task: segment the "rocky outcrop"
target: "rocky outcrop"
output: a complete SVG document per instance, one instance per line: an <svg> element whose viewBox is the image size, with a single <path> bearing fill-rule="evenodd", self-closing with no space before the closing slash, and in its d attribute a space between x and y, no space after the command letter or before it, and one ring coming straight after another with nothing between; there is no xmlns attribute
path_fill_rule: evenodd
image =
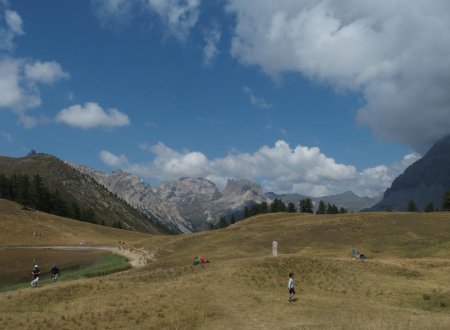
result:
<svg viewBox="0 0 450 330"><path fill-rule="evenodd" d="M109 174L100 172L90 168L74 164L70 164L78 171L92 178L111 192L128 203L140 212L153 219L161 225L173 232L183 233L192 232L192 225L184 219L175 207L161 199L153 190L151 186L146 184L137 176L121 171L114 172Z"/></svg>

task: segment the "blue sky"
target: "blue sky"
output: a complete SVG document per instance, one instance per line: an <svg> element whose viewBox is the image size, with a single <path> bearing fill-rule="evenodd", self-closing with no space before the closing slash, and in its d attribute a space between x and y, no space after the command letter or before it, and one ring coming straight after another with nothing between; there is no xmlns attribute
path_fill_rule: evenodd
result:
<svg viewBox="0 0 450 330"><path fill-rule="evenodd" d="M450 24L444 13L450 9L445 0L411 5L406 1L380 1L375 4L362 4L357 0L339 1L174 0L10 1L0 0L0 149L3 156L22 156L32 149L104 171L120 168L139 175L152 184L185 176L207 177L223 187L228 177L252 179L260 183L266 191L295 192L317 196L352 190L361 195L379 196L402 171L439 138L450 132L449 67L450 41L443 37Z"/></svg>

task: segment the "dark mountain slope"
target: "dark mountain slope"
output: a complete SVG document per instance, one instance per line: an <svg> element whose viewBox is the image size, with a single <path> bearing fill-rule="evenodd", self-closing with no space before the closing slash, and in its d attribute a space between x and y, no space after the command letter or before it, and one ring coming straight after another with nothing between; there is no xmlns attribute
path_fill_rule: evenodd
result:
<svg viewBox="0 0 450 330"><path fill-rule="evenodd" d="M427 203L433 203L434 207L440 209L442 206L442 197L443 193L450 190L450 135L447 135L436 143L428 152L425 156L407 168L404 173L397 177L392 184L392 186L386 190L382 201L369 210L374 211L378 211L390 209L402 211L406 210L407 206L409 200L413 200L420 210L424 210Z"/></svg>
<svg viewBox="0 0 450 330"><path fill-rule="evenodd" d="M166 230L163 228L158 228L151 219L142 215L126 203L118 198L96 182L91 178L80 173L59 159L50 155L38 153L32 153L25 157L18 158L6 157L0 156L0 174L11 177L14 173L18 174L27 175L31 178L37 174L41 176L45 185L53 192L58 191L61 196L65 201L76 202L81 209L90 210L94 212L96 221L110 226L114 223L121 222L124 228L128 228L144 232L153 233L158 233Z"/></svg>

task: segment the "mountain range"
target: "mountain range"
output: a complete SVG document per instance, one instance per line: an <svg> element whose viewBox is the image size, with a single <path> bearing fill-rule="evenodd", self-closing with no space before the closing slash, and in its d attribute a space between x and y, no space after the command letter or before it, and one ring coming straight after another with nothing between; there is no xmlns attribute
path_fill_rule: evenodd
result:
<svg viewBox="0 0 450 330"><path fill-rule="evenodd" d="M206 230L218 224L220 217L230 218L234 215L236 219L242 218L245 207L258 203L265 202L270 204L277 197L286 203L291 202L298 206L300 199L308 197L299 194L279 195L272 193L264 193L260 185L247 179L228 179L223 192L214 183L204 178L190 178L186 177L166 182L162 182L159 187L153 187L143 181L135 175L120 171L105 173L86 167L71 163L67 163L75 169L88 176L144 214L156 219L160 224L165 225L172 231L179 232L197 231ZM350 211L356 211L373 205L378 201L367 197L360 197L349 191L341 194L312 199L314 204L318 204L320 200L345 208Z"/></svg>
<svg viewBox="0 0 450 330"><path fill-rule="evenodd" d="M57 190L68 199L76 201L83 208L88 208L94 211L99 222L109 225L117 221L122 221L125 228L153 233L162 231L178 233L206 230L218 224L220 217L230 218L234 215L237 220L242 216L244 207L263 202L271 203L276 197L286 203L292 202L298 207L300 199L310 198L315 206L321 201L345 208L349 211L383 211L388 210L405 211L409 200L413 200L421 211L426 204L433 203L435 208L440 208L443 193L450 190L450 134L436 143L425 156L407 168L404 173L397 177L383 195L383 200L358 196L350 191L335 195L316 198L298 194L279 194L272 192L263 192L261 185L246 179L229 179L223 191L218 188L215 183L204 178L183 178L161 183L158 187L149 185L137 176L119 170L111 173L103 173L97 170L76 164L62 161L51 155L33 153L21 158L0 157L0 174L11 175L15 173L32 175L39 174L46 180L51 189Z"/></svg>

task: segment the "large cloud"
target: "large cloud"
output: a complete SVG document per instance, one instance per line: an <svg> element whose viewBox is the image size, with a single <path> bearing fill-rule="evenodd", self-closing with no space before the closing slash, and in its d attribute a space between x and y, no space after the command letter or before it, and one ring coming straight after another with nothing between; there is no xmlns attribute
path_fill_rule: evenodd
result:
<svg viewBox="0 0 450 330"><path fill-rule="evenodd" d="M74 105L61 110L56 117L56 121L67 125L84 129L101 128L111 128L129 125L130 121L127 115L113 108L105 111L101 106L94 102L88 102L83 105Z"/></svg>
<svg viewBox="0 0 450 330"><path fill-rule="evenodd" d="M277 76L284 72L298 72L317 82L329 84L339 89L348 89L361 92L366 102L357 115L358 122L369 126L378 136L406 143L422 151L428 147L437 139L450 131L450 41L448 34L450 30L450 2L444 0L426 1L390 0L370 1L348 0L325 0L321 1L305 0L229 0L227 10L237 16L231 51L232 55L247 65L256 65L272 76Z"/></svg>
<svg viewBox="0 0 450 330"><path fill-rule="evenodd" d="M0 57L0 108L4 108L12 110L19 115L19 119L24 126L29 128L46 121L38 118L31 117L26 114L27 110L40 106L42 102L39 87L40 83L48 85L69 77L68 73L63 70L59 64L53 61L48 62L34 61L9 57L10 56Z"/></svg>
<svg viewBox="0 0 450 330"><path fill-rule="evenodd" d="M131 162L123 155L117 156L108 151L102 151L101 158L107 165L116 168L122 168L132 173L148 178L156 178L162 181L174 179L181 177L205 177L223 186L228 177L245 178L251 179L261 183L266 191L274 191L280 193L296 192L314 196L321 196L351 190L360 195L376 196L383 192L404 169L419 158L417 154L409 154L402 160L389 166L383 165L358 171L353 165L339 164L333 159L321 153L320 148L302 146L290 147L287 142L280 140L273 147L265 146L253 153L231 154L225 157L213 159L208 159L206 155L197 151L177 151L170 148L161 143L154 145L141 144L140 148L153 154L154 160L147 164L135 164Z"/></svg>

